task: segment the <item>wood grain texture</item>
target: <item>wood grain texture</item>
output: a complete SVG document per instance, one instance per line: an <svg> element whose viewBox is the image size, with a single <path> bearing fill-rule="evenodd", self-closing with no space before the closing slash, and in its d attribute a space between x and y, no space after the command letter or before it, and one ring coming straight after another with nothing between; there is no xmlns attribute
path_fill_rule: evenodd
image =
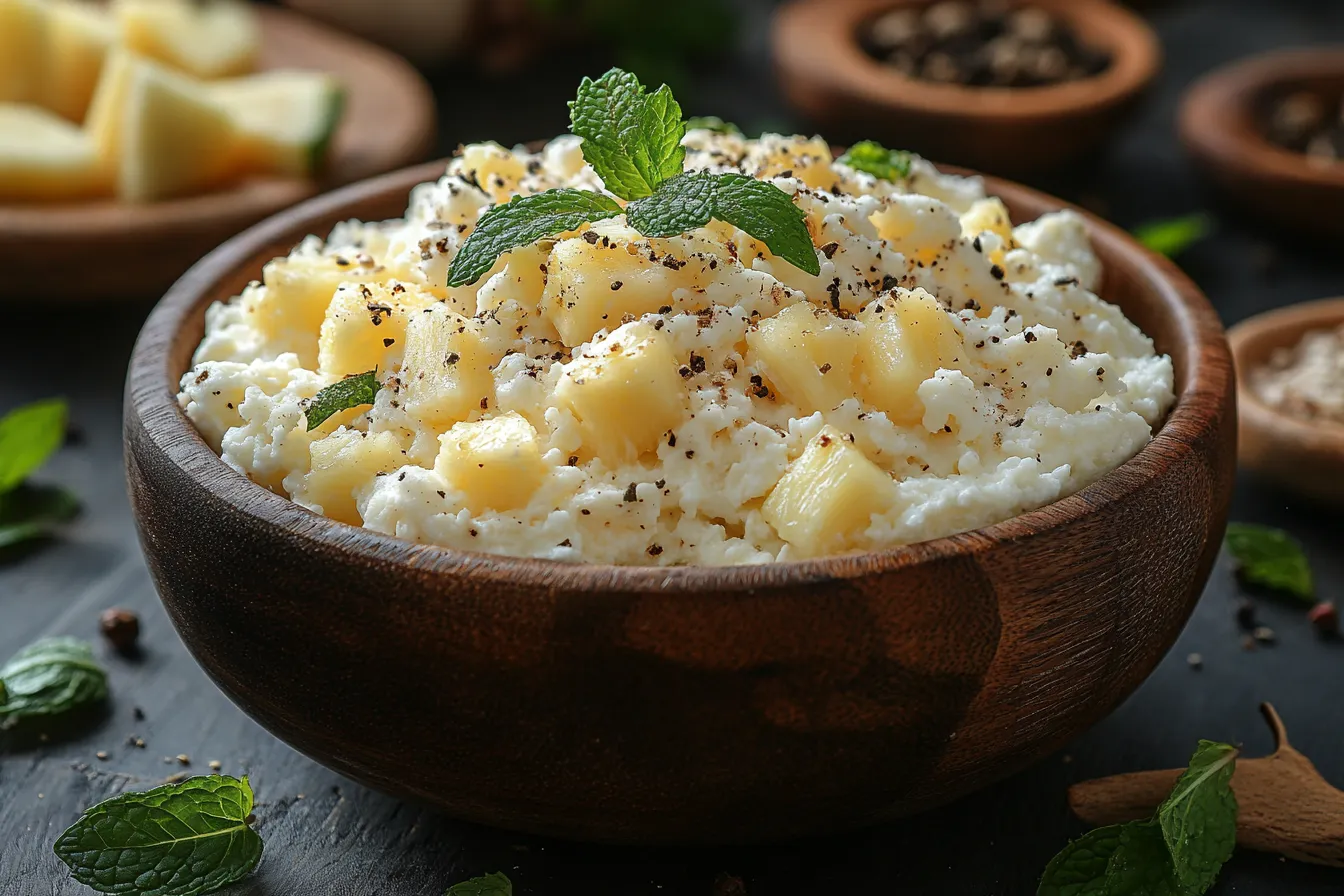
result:
<svg viewBox="0 0 1344 896"><path fill-rule="evenodd" d="M1241 465L1308 499L1344 507L1344 425L1324 421L1314 422L1284 413L1260 398L1250 381L1254 371L1268 362L1275 350L1293 347L1308 331L1336 329L1344 323L1344 297L1297 304L1261 314L1241 322L1229 332L1229 340L1236 364L1239 404L1239 454Z"/></svg>
<svg viewBox="0 0 1344 896"><path fill-rule="evenodd" d="M339 77L348 94L343 121L334 138L327 165L318 180L255 178L221 191L144 205L109 200L60 205L0 205L0 304L43 298L43 302L158 297L193 263L230 236L268 216L327 189L370 177L426 158L434 141L436 116L433 96L423 78L400 57L292 13L259 7L264 41L260 69L293 68L329 71Z"/></svg>
<svg viewBox="0 0 1344 896"><path fill-rule="evenodd" d="M1109 52L1113 64L1101 74L1084 80L1039 88L987 88L937 84L912 78L870 57L855 39L862 24L893 6L926 6L933 0L794 0L777 12L772 36L775 67L783 92L795 108L834 137L855 140L873 138L935 158L1005 174L1047 171L1097 149L1123 122L1161 66L1161 50L1155 34L1141 18L1118 5L1100 0L1041 0L1033 3L1068 21L1086 44Z"/></svg>
<svg viewBox="0 0 1344 896"><path fill-rule="evenodd" d="M1215 71L1194 84L1182 101L1179 122L1181 140L1205 176L1229 203L1283 229L1309 237L1333 239L1344 235L1344 217L1338 213L1344 205L1344 164L1322 166L1310 164L1306 156L1272 144L1264 133L1263 117L1271 98L1300 90L1325 97L1328 108L1336 108L1344 91L1344 49L1335 48L1283 50L1236 62Z"/></svg>
<svg viewBox="0 0 1344 896"><path fill-rule="evenodd" d="M1109 225L1088 221L1108 274L1106 292L1175 359L1179 400L1158 435L1135 459L1077 495L994 527L886 552L754 567L653 569L571 565L487 556L412 544L321 518L231 472L199 437L176 405L177 382L200 338L206 306L238 292L267 259L346 218L382 219L400 213L409 187L443 171L440 162L339 191L279 215L227 244L193 268L150 316L133 355L124 414L128 475L142 543L168 612L199 662L230 696L271 731L325 764L379 788L427 800L464 819L576 839L666 843L746 841L841 829L938 805L1002 777L1062 744L1110 711L1145 678L1179 633L1208 575L1225 523L1235 456L1235 400L1230 359L1218 319L1186 277ZM1061 204L1020 186L989 180L1019 220Z"/></svg>

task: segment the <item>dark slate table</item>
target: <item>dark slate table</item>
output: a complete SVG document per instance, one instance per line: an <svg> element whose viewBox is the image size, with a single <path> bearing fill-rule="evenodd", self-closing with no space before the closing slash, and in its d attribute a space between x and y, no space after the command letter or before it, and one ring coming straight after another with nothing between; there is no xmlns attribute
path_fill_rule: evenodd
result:
<svg viewBox="0 0 1344 896"><path fill-rule="evenodd" d="M769 847L655 851L578 846L471 827L356 785L300 756L246 718L207 680L183 648L157 602L137 545L122 480L119 406L125 362L146 306L55 310L42 295L25 308L7 309L0 331L0 410L39 396L66 394L84 438L59 455L39 478L68 484L84 499L88 512L62 539L0 564L0 657L43 635L71 634L95 639L98 612L114 604L137 610L143 621L144 658L134 663L106 654L113 694L107 720L80 739L0 756L0 892L25 896L87 892L67 878L49 846L83 808L123 790L146 788L179 771L203 772L217 759L227 773L250 773L259 795L258 817L267 852L259 873L231 892L253 896L429 896L468 876L501 869L513 877L520 893L706 894L734 892L734 875L752 896L809 892L1014 896L1031 893L1046 861L1083 828L1066 810L1069 783L1110 773L1183 764L1198 737L1244 742L1249 756L1268 751L1271 740L1256 710L1262 700L1276 703L1296 744L1335 782L1344 785L1344 645L1319 642L1296 607L1262 602L1261 617L1278 632L1278 645L1245 652L1232 614L1239 594L1226 559L1219 564L1187 630L1153 677L1113 715L1062 752L1004 783L924 817L842 837ZM1040 184L1098 208L1124 226L1208 205L1172 135L1178 96L1194 77L1225 61L1262 49L1344 39L1344 4L1249 0L1173 3L1150 13L1167 47L1167 71L1143 113L1103 159ZM1218 235L1181 259L1229 323L1268 307L1344 293L1339 254L1268 237L1245 217L1220 214ZM456 71L431 73L444 99L444 148L472 139L527 140L565 127L564 104L581 73L597 73L605 63L588 52L558 57L544 79L499 78L463 96ZM719 113L748 127L797 127L768 80L765 2L746 3L741 54L703 74L682 97L688 114ZM1344 599L1344 520L1244 479L1238 483L1233 518L1284 526L1308 544L1323 595ZM1232 859L1215 893L1245 896L1344 892L1344 874L1244 852ZM90 256L72 254L72 265L97 264ZM1203 654L1202 670L1187 664L1191 652ZM143 750L127 744L132 734L146 740Z"/></svg>

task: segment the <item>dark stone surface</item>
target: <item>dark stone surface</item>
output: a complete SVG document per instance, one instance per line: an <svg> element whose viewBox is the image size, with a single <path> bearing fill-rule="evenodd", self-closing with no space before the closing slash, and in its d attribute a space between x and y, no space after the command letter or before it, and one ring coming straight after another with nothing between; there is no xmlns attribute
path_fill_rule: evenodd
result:
<svg viewBox="0 0 1344 896"><path fill-rule="evenodd" d="M1344 644L1318 641L1297 605L1261 601L1259 617L1278 632L1278 644L1246 653L1234 616L1239 593L1226 560L1220 563L1194 617L1172 654L1131 700L1063 753L987 791L915 820L828 840L744 849L652 851L584 847L468 827L345 781L277 742L238 711L210 684L184 650L158 604L136 545L121 471L120 404L123 368L145 307L53 309L38 295L30 309L8 310L0 339L0 410L41 395L66 394L85 439L59 455L38 479L68 484L85 500L87 513L60 541L0 558L0 658L43 635L68 633L97 640L98 613L110 606L125 606L141 614L143 656L130 662L98 640L97 648L110 670L113 696L107 720L79 739L0 755L0 892L24 896L88 892L68 879L49 846L83 808L124 789L143 789L180 770L173 756L186 752L198 774L217 758L226 772L252 775L266 855L259 873L230 892L245 896L431 896L466 876L502 869L521 892L693 896L732 891L724 874L742 878L748 895L823 892L1006 896L1033 893L1041 868L1068 839L1084 830L1068 813L1064 796L1070 782L1118 772L1183 764L1199 737L1242 742L1251 756L1271 748L1256 705L1269 699L1280 709L1295 743L1331 781L1344 785ZM1194 77L1223 62L1265 48L1344 40L1344 4L1253 0L1205 0L1163 5L1150 12L1169 55L1161 84L1134 124L1104 157L1039 185L1094 207L1126 226L1209 206L1172 135L1178 96ZM1344 293L1338 252L1301 246L1260 232L1255 221L1220 215L1217 235L1181 259L1229 323L1268 307ZM578 53L546 63L546 77L494 79L468 92L457 71L434 73L444 99L444 148L475 139L523 140L558 132L566 125L563 103L581 74L599 72L606 61ZM769 84L764 4L752 3L738 58L706 73L682 96L688 114L718 113L751 129L797 127ZM1323 596L1344 599L1344 521L1338 511L1313 510L1251 481L1240 482L1233 518L1284 526L1307 542ZM1234 858L1214 892L1242 896L1339 894L1344 874L1244 852ZM72 264L97 265L95 253L72 246ZM1194 651L1205 659L1197 672L1185 660ZM144 750L126 744L131 734L145 738Z"/></svg>

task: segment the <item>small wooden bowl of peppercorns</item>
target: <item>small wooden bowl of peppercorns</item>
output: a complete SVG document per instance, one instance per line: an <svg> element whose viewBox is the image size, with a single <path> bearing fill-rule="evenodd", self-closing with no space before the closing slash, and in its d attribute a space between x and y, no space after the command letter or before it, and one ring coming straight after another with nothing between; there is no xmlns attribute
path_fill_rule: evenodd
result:
<svg viewBox="0 0 1344 896"><path fill-rule="evenodd" d="M1160 69L1161 53L1154 31L1132 11L1102 0L794 0L777 13L773 39L776 66L783 91L795 108L839 139L875 139L937 159L997 173L1030 173L1075 160L1102 146Z"/></svg>
<svg viewBox="0 0 1344 896"><path fill-rule="evenodd" d="M1208 179L1230 203L1252 212L1270 224L1305 235L1327 239L1344 236L1344 114L1344 47L1281 51L1244 60L1213 72L1191 88L1182 105L1180 124L1182 140Z"/></svg>

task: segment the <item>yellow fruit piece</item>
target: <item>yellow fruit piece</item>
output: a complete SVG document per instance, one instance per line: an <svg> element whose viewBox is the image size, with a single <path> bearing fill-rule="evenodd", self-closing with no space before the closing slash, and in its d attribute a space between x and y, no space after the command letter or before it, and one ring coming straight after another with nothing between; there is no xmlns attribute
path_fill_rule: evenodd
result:
<svg viewBox="0 0 1344 896"><path fill-rule="evenodd" d="M953 368L959 360L965 346L951 316L934 297L921 288L913 291L898 289L895 299L885 298L871 303L858 316L865 329L859 344L857 360L857 385L860 396L895 422L904 425L914 425L922 419L925 410L917 394L918 387L941 367Z"/></svg>
<svg viewBox="0 0 1344 896"><path fill-rule="evenodd" d="M362 519L357 508L354 493L381 473L391 473L409 462L395 436L389 432L371 434L345 429L310 443L311 467L293 497L304 504L319 507L325 516L354 525L361 525Z"/></svg>
<svg viewBox="0 0 1344 896"><path fill-rule="evenodd" d="M106 60L117 37L116 25L104 8L81 0L57 0L49 5L48 44L43 101L46 106L70 121L80 123L84 121Z"/></svg>
<svg viewBox="0 0 1344 896"><path fill-rule="evenodd" d="M126 107L131 85L138 64L134 56L114 48L106 59L85 117L84 128L92 143L101 165L110 177L114 179L121 159Z"/></svg>
<svg viewBox="0 0 1344 896"><path fill-rule="evenodd" d="M210 97L231 115L241 134L243 165L250 171L307 177L321 168L341 118L346 94L334 76L318 72L274 71L248 77L208 84Z"/></svg>
<svg viewBox="0 0 1344 896"><path fill-rule="evenodd" d="M434 297L401 285L346 283L338 288L329 305L320 330L318 346L318 369L327 376L343 376L375 369L386 371L398 366L404 353L407 329L411 316L438 302Z"/></svg>
<svg viewBox="0 0 1344 896"><path fill-rule="evenodd" d="M636 321L620 327L566 364L555 391L556 399L578 417L587 449L610 464L633 461L646 452L654 450L667 433L680 423L685 413L685 391L668 336L644 321Z"/></svg>
<svg viewBox="0 0 1344 896"><path fill-rule="evenodd" d="M488 510L505 511L525 506L542 481L546 472L536 431L526 419L514 412L474 422L459 422L440 437L440 449L434 468L453 488L466 496L468 509L475 515Z"/></svg>
<svg viewBox="0 0 1344 896"><path fill-rule="evenodd" d="M0 106L0 200L44 201L73 199L97 195L107 190L92 143L80 128L39 107L4 104Z"/></svg>
<svg viewBox="0 0 1344 896"><path fill-rule="evenodd" d="M41 100L47 42L46 35L49 24L45 6L33 0L0 0L0 103L35 103Z"/></svg>
<svg viewBox="0 0 1344 896"><path fill-rule="evenodd" d="M800 407L805 414L831 410L843 401L854 396L852 381L855 355L859 343L860 327L808 302L801 302L786 308L774 317L761 321L754 330L747 332L748 363L761 369L785 400Z"/></svg>
<svg viewBox="0 0 1344 896"><path fill-rule="evenodd" d="M182 0L116 0L113 7L125 47L131 51L200 78L215 79L246 74L255 69L261 43L260 28L256 13L247 3L234 0L209 0L199 3Z"/></svg>
<svg viewBox="0 0 1344 896"><path fill-rule="evenodd" d="M312 347L299 352L303 364L311 368L317 365L318 335L334 295L343 283L365 284L382 283L390 279L390 273L385 268L363 266L354 258L327 255L278 257L264 266L262 278L266 290L257 292L248 307L254 326L270 340L286 335L289 344L301 342Z"/></svg>
<svg viewBox="0 0 1344 896"><path fill-rule="evenodd" d="M464 150L461 163L463 171L470 177L474 178L484 191L497 203L507 202L517 190L519 182L527 175L526 165L518 156L496 143L482 143L469 145Z"/></svg>
<svg viewBox="0 0 1344 896"><path fill-rule="evenodd" d="M413 316L407 329L402 375L404 403L406 412L435 430L466 419L475 411L492 407L494 403L493 355L484 344L478 322L454 313L441 303Z"/></svg>
<svg viewBox="0 0 1344 896"><path fill-rule="evenodd" d="M840 430L828 425L806 446L802 455L792 463L762 506L762 516L801 557L813 557L842 551L854 546L857 538L869 528L872 516L886 511L895 501L895 490L892 478L868 459Z"/></svg>

